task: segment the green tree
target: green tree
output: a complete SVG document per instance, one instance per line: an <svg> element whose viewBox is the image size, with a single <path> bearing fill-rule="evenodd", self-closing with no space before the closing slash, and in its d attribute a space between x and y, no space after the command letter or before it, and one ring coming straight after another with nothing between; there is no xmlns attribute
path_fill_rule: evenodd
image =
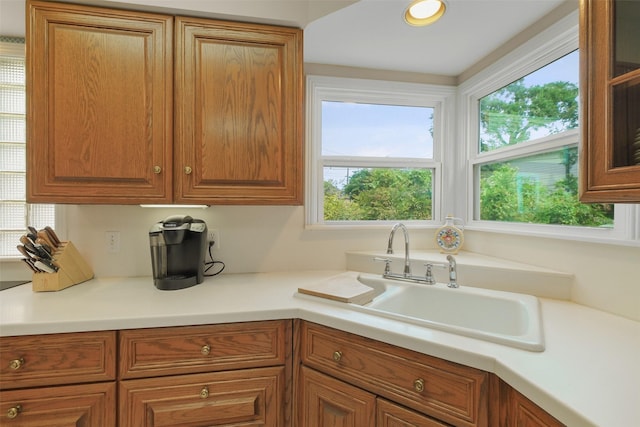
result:
<svg viewBox="0 0 640 427"><path fill-rule="evenodd" d="M577 147L563 148L561 162L564 167L564 176L551 188L519 176L518 168L506 162L482 166L480 205L482 219L488 220L588 226L598 226L611 224L613 220L613 205L582 205L578 199L578 178L573 172L578 159ZM551 134L578 127L578 87L570 82L555 82L527 87L521 79L480 100L480 117L482 132L480 140L481 151L486 151L530 140L532 131L544 129Z"/></svg>
<svg viewBox="0 0 640 427"><path fill-rule="evenodd" d="M432 178L430 170L420 170L375 168L358 170L350 178L348 183L342 190L342 195L336 195L335 190L339 191L335 185L329 187L325 181L325 220L355 219L364 220L397 220L430 219L432 214Z"/></svg>
<svg viewBox="0 0 640 427"><path fill-rule="evenodd" d="M324 219L329 221L350 220L357 220L361 217L359 206L344 196L338 187L331 181L324 181Z"/></svg>
<svg viewBox="0 0 640 427"><path fill-rule="evenodd" d="M482 152L487 151L504 146L516 144L530 139L531 131L546 128L551 133L556 133L577 127L579 106L578 101L578 88L575 84L567 82L554 82L541 85L525 86L524 79L520 79L485 97L480 100L480 119L483 131L480 142Z"/></svg>

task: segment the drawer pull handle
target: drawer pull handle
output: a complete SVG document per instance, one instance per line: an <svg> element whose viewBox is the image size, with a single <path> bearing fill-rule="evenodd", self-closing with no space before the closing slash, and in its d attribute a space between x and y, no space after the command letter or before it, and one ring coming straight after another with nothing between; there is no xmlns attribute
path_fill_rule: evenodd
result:
<svg viewBox="0 0 640 427"><path fill-rule="evenodd" d="M211 351L211 347L208 345L203 345L201 349L201 354L204 355L209 355Z"/></svg>
<svg viewBox="0 0 640 427"><path fill-rule="evenodd" d="M20 357L22 358L11 360L9 363L9 365L10 369L15 370L17 370L21 368L24 364L24 358Z"/></svg>
<svg viewBox="0 0 640 427"><path fill-rule="evenodd" d="M200 397L203 399L205 399L209 397L209 391L207 386L204 386L200 392Z"/></svg>
<svg viewBox="0 0 640 427"><path fill-rule="evenodd" d="M9 419L13 419L17 417L22 411L22 409L21 405L16 405L16 406L9 408L7 412L7 416Z"/></svg>
<svg viewBox="0 0 640 427"><path fill-rule="evenodd" d="M337 362L341 361L342 356L342 352L340 351L334 351L333 356L333 360Z"/></svg>
<svg viewBox="0 0 640 427"><path fill-rule="evenodd" d="M192 168L189 166L185 166L184 168L184 172L186 175L190 175L192 172Z"/></svg>
<svg viewBox="0 0 640 427"><path fill-rule="evenodd" d="M414 388L415 391L420 393L424 391L424 387L425 383L423 379L419 378L415 380L413 384Z"/></svg>
<svg viewBox="0 0 640 427"><path fill-rule="evenodd" d="M156 174L160 174L162 172L162 168L161 167L156 165L156 166L153 167L153 172Z"/></svg>

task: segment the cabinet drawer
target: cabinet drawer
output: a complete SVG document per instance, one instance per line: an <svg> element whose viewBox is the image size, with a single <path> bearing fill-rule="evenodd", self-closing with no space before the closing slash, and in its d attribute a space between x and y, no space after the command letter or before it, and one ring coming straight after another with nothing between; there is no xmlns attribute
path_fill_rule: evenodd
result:
<svg viewBox="0 0 640 427"><path fill-rule="evenodd" d="M119 378L134 378L204 372L282 365L290 354L291 321L282 320L186 327L147 329L121 331L119 339L120 353Z"/></svg>
<svg viewBox="0 0 640 427"><path fill-rule="evenodd" d="M186 375L161 378L138 379L121 381L119 391L119 427L155 426L248 426L278 427L286 424L284 420L285 396L285 367L271 367L236 371Z"/></svg>
<svg viewBox="0 0 640 427"><path fill-rule="evenodd" d="M37 335L0 338L0 389L9 389L36 386L58 385L76 383L82 383L115 380L116 333L112 331L99 332Z"/></svg>
<svg viewBox="0 0 640 427"><path fill-rule="evenodd" d="M303 363L355 385L411 408L457 426L488 426L488 405L486 397L488 385L488 374L482 371L344 332L301 321L302 340L301 345L301 358Z"/></svg>
<svg viewBox="0 0 640 427"><path fill-rule="evenodd" d="M0 426L72 426L116 427L116 389L115 382L94 384L50 387L31 389L4 391L0 392Z"/></svg>

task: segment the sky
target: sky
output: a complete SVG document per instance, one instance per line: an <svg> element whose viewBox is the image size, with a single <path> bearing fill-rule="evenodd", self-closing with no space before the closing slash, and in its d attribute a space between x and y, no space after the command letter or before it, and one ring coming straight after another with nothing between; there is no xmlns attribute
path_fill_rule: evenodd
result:
<svg viewBox="0 0 640 427"><path fill-rule="evenodd" d="M433 125L433 109L426 107L416 107L330 102L325 101L322 105L322 156L363 156L388 158L393 157L414 157L428 159L433 157L433 139L430 131ZM568 81L578 84L579 72L578 51L575 51L536 71L525 77L524 82L527 86L538 85L554 81ZM332 172L324 178L338 179L345 170L341 169Z"/></svg>

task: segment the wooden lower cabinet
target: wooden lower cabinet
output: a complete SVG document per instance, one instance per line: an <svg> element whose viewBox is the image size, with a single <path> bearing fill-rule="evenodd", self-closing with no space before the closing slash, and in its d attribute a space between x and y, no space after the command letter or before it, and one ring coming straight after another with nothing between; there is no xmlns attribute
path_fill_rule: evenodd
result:
<svg viewBox="0 0 640 427"><path fill-rule="evenodd" d="M447 427L448 425L440 422L416 412L393 403L378 397L376 412L376 427Z"/></svg>
<svg viewBox="0 0 640 427"><path fill-rule="evenodd" d="M239 426L287 427L291 422L292 320L273 320L268 321L128 330L119 332L119 361L118 376L119 382L118 413L119 427L178 426L182 427Z"/></svg>
<svg viewBox="0 0 640 427"><path fill-rule="evenodd" d="M303 366L301 370L299 389L299 415L298 426L313 427L446 427L447 425L424 415L401 406L354 386Z"/></svg>
<svg viewBox="0 0 640 427"><path fill-rule="evenodd" d="M201 427L210 426L252 426L279 427L284 425L285 391L285 367L272 367L255 369L134 380L121 381L119 391L119 427L164 426Z"/></svg>
<svg viewBox="0 0 640 427"><path fill-rule="evenodd" d="M501 427L564 427L564 424L553 417L529 399L493 374L491 380L492 410L492 424Z"/></svg>
<svg viewBox="0 0 640 427"><path fill-rule="evenodd" d="M0 392L0 426L13 427L37 427L71 426L96 427L116 427L116 386L115 382L104 383L12 390Z"/></svg>
<svg viewBox="0 0 640 427"><path fill-rule="evenodd" d="M309 322L302 321L300 325L300 359L302 364L383 398L450 425L461 427L489 427L488 418L489 373L377 341Z"/></svg>
<svg viewBox="0 0 640 427"><path fill-rule="evenodd" d="M373 427L375 420L375 409L376 395L303 366L301 370L298 406L299 414L298 426L319 427Z"/></svg>
<svg viewBox="0 0 640 427"><path fill-rule="evenodd" d="M493 374L306 321L289 319L253 322L129 330L7 337L0 337L0 427L34 426L140 427L144 426L325 427L562 427L561 423L519 392Z"/></svg>

